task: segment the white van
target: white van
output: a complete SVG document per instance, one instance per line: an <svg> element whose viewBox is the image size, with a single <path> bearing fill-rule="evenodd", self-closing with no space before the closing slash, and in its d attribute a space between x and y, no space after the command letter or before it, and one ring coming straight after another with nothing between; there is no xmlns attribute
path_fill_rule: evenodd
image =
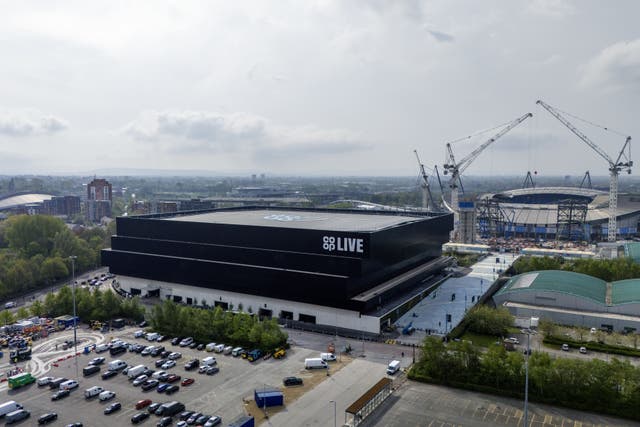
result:
<svg viewBox="0 0 640 427"><path fill-rule="evenodd" d="M98 395L104 391L103 387L97 386L93 386L92 388L86 389L84 394L85 398L85 399L89 399Z"/></svg>
<svg viewBox="0 0 640 427"><path fill-rule="evenodd" d="M320 356L321 359L327 362L336 361L337 359L334 353L321 353Z"/></svg>
<svg viewBox="0 0 640 427"><path fill-rule="evenodd" d="M139 330L134 332L134 338L140 338L144 336L145 334L144 330Z"/></svg>
<svg viewBox="0 0 640 427"><path fill-rule="evenodd" d="M233 347L231 346L226 346L223 351L224 354L227 355L231 354L233 349Z"/></svg>
<svg viewBox="0 0 640 427"><path fill-rule="evenodd" d="M242 347L237 347L232 350L232 356L234 357L238 357L243 349Z"/></svg>
<svg viewBox="0 0 640 427"><path fill-rule="evenodd" d="M214 357L207 357L203 359L202 358L201 365L208 366L213 366L217 364L216 358Z"/></svg>
<svg viewBox="0 0 640 427"><path fill-rule="evenodd" d="M79 385L77 381L73 380L68 380L60 384L59 389L60 390L71 390L77 388Z"/></svg>
<svg viewBox="0 0 640 427"><path fill-rule="evenodd" d="M146 336L145 336L148 341L156 341L159 336L160 336L159 333L153 332L149 333L147 333Z"/></svg>
<svg viewBox="0 0 640 427"><path fill-rule="evenodd" d="M7 414L14 411L21 409L23 409L23 406L14 401L8 401L0 405L0 417L4 417Z"/></svg>
<svg viewBox="0 0 640 427"><path fill-rule="evenodd" d="M217 344L213 342L212 343L208 343L205 348L205 350L208 352L213 352Z"/></svg>
<svg viewBox="0 0 640 427"><path fill-rule="evenodd" d="M306 370L307 369L317 369L315 368L323 369L327 369L328 365L325 361L320 358L307 358L304 365Z"/></svg>
<svg viewBox="0 0 640 427"><path fill-rule="evenodd" d="M386 373L389 375L394 375L400 368L400 361L396 360L394 360L389 363Z"/></svg>
<svg viewBox="0 0 640 427"><path fill-rule="evenodd" d="M145 365L138 365L133 367L132 367L127 371L127 375L130 380L133 380L144 372L146 368Z"/></svg>
<svg viewBox="0 0 640 427"><path fill-rule="evenodd" d="M127 366L127 363L122 360L113 360L115 361L111 361L108 365L108 370L111 371L117 371L123 369Z"/></svg>
<svg viewBox="0 0 640 427"><path fill-rule="evenodd" d="M224 351L225 345L223 344L219 344L215 346L214 350L216 353L220 353Z"/></svg>

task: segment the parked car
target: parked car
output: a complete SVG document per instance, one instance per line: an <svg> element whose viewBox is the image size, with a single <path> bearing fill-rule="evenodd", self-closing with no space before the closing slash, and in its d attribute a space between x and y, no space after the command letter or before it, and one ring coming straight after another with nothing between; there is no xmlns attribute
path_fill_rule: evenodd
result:
<svg viewBox="0 0 640 427"><path fill-rule="evenodd" d="M173 352L168 355L168 359L172 360L176 360L181 358L182 356L182 354L178 352Z"/></svg>
<svg viewBox="0 0 640 427"><path fill-rule="evenodd" d="M569 351L569 345L565 343L563 345L562 343L561 349L564 351Z"/></svg>
<svg viewBox="0 0 640 427"><path fill-rule="evenodd" d="M173 421L172 417L164 417L160 419L156 425L156 427L166 427L171 425Z"/></svg>
<svg viewBox="0 0 640 427"><path fill-rule="evenodd" d="M141 386L142 390L146 391L154 389L158 386L159 382L158 380L152 379L144 382Z"/></svg>
<svg viewBox="0 0 640 427"><path fill-rule="evenodd" d="M41 415L38 419L38 424L40 425L47 424L56 420L57 420L58 416L57 413L53 412L52 413L48 413Z"/></svg>
<svg viewBox="0 0 640 427"><path fill-rule="evenodd" d="M166 383L162 383L157 386L157 391L158 393L162 393L165 392L168 387L170 387L170 384Z"/></svg>
<svg viewBox="0 0 640 427"><path fill-rule="evenodd" d="M193 359L188 362L184 365L186 371L192 370L198 367L200 363L198 359Z"/></svg>
<svg viewBox="0 0 640 427"><path fill-rule="evenodd" d="M216 416L212 416L204 425L204 427L214 427L221 424L222 420L220 417Z"/></svg>
<svg viewBox="0 0 640 427"><path fill-rule="evenodd" d="M175 360L169 360L160 367L164 370L172 368L176 366L176 364Z"/></svg>
<svg viewBox="0 0 640 427"><path fill-rule="evenodd" d="M180 387L178 385L172 384L168 386L170 387L166 387L165 394L170 395L178 391L179 391Z"/></svg>
<svg viewBox="0 0 640 427"><path fill-rule="evenodd" d="M136 387L140 385L146 381L149 377L146 375L141 375L134 379L134 380L132 384Z"/></svg>
<svg viewBox="0 0 640 427"><path fill-rule="evenodd" d="M194 412L195 411L183 411L178 415L178 419L182 421L184 421L188 419Z"/></svg>
<svg viewBox="0 0 640 427"><path fill-rule="evenodd" d="M155 402L148 406L147 410L150 414L155 412L156 411L158 407L160 407L162 403L158 402Z"/></svg>
<svg viewBox="0 0 640 427"><path fill-rule="evenodd" d="M182 339L181 337L176 337L171 340L171 344L174 345L174 346L179 344Z"/></svg>
<svg viewBox="0 0 640 427"><path fill-rule="evenodd" d="M187 422L187 424L191 425L195 423L197 419L203 415L202 413L197 412L193 414L186 420Z"/></svg>
<svg viewBox="0 0 640 427"><path fill-rule="evenodd" d="M204 350L205 346L205 344L201 343L195 348L200 351Z"/></svg>
<svg viewBox="0 0 640 427"><path fill-rule="evenodd" d="M159 359L155 361L155 367L161 367L162 365L168 361L168 359Z"/></svg>
<svg viewBox="0 0 640 427"><path fill-rule="evenodd" d="M303 381L302 378L296 377L287 377L283 379L283 384L286 386L292 386L299 385L303 385Z"/></svg>
<svg viewBox="0 0 640 427"><path fill-rule="evenodd" d="M194 383L195 381L194 379L190 378L186 378L182 380L181 385L184 386L188 386Z"/></svg>
<svg viewBox="0 0 640 427"><path fill-rule="evenodd" d="M209 415L202 415L201 417L197 418L194 424L198 425L202 425L207 422L210 417Z"/></svg>
<svg viewBox="0 0 640 427"><path fill-rule="evenodd" d="M149 399L142 399L144 400L139 400L135 405L135 409L139 410L144 408L152 404L152 401Z"/></svg>
<svg viewBox="0 0 640 427"><path fill-rule="evenodd" d="M153 373L151 377L154 379L160 379L160 377L164 374L169 374L165 371L164 371L160 370L162 371L157 371L154 373Z"/></svg>
<svg viewBox="0 0 640 427"><path fill-rule="evenodd" d="M122 406L120 402L114 402L107 406L104 410L104 414L107 415L117 411L121 409Z"/></svg>
<svg viewBox="0 0 640 427"><path fill-rule="evenodd" d="M194 341L192 337L189 337L182 339L179 344L180 347L186 347L192 344Z"/></svg>
<svg viewBox="0 0 640 427"><path fill-rule="evenodd" d="M117 376L118 372L116 371L112 371L108 370L101 375L102 379L105 380L115 376Z"/></svg>
<svg viewBox="0 0 640 427"><path fill-rule="evenodd" d="M579 348L579 352L582 354L587 354L587 350L586 347L583 346Z"/></svg>
<svg viewBox="0 0 640 427"><path fill-rule="evenodd" d="M165 381L169 383L172 383L181 380L181 376L180 375L170 374L172 375L168 375Z"/></svg>
<svg viewBox="0 0 640 427"><path fill-rule="evenodd" d="M104 363L105 361L105 357L96 357L89 361L88 365L100 365Z"/></svg>
<svg viewBox="0 0 640 427"><path fill-rule="evenodd" d="M99 400L102 401L107 401L112 399L115 398L116 394L114 392L107 390L99 394Z"/></svg>
<svg viewBox="0 0 640 427"><path fill-rule="evenodd" d="M40 388L40 386L45 386L50 384L54 378L49 376L44 376L46 377L42 377L37 380L37 384Z"/></svg>
<svg viewBox="0 0 640 427"><path fill-rule="evenodd" d="M206 375L212 375L216 374L220 371L218 367L209 367L206 372Z"/></svg>
<svg viewBox="0 0 640 427"><path fill-rule="evenodd" d="M143 421L150 417L150 414L147 412L140 412L132 416L131 421L132 424L138 424Z"/></svg>

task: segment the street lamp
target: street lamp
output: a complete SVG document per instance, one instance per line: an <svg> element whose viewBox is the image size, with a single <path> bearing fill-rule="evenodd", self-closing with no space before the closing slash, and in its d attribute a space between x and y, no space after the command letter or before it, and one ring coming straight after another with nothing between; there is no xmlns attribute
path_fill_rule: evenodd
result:
<svg viewBox="0 0 640 427"><path fill-rule="evenodd" d="M77 323L76 302L75 287L76 289L75 276L75 261L77 258L77 256L69 256L72 264L72 288L73 310L73 321L74 343L74 350L75 354L74 354L76 374L76 379L80 378L79 377L78 373L77 352Z"/></svg>
<svg viewBox="0 0 640 427"><path fill-rule="evenodd" d="M524 407L523 426L527 426L528 420L528 362L530 350L530 332L527 332L527 347L525 355L525 398Z"/></svg>
<svg viewBox="0 0 640 427"><path fill-rule="evenodd" d="M332 400L331 400L328 402L333 404L334 414L334 427L337 427L337 418L336 405L336 401Z"/></svg>

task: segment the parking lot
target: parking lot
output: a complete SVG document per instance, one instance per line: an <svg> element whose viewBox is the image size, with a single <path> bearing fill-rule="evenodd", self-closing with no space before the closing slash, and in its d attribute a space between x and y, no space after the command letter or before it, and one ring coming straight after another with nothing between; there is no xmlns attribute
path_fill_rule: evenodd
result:
<svg viewBox="0 0 640 427"><path fill-rule="evenodd" d="M135 403L142 399L163 402L175 400L184 403L187 409L220 416L225 423L246 412L245 401L253 400L253 389L267 387L281 387L283 377L297 375L305 378L305 386L296 389L292 396L298 396L318 382L327 378L324 372L304 372L304 358L318 356L317 351L295 348L288 352L287 357L279 360L269 359L250 363L246 360L219 353L210 353L171 345L169 341L159 342L169 350L182 352L183 357L168 372L195 379L195 383L184 387L169 397L152 390L146 392L132 385L125 375L120 374L104 381L98 373L86 378L80 376L80 386L67 397L58 401L51 401L52 391L47 387L38 387L34 384L15 390L7 391L3 400L15 400L31 411L32 419L24 421L22 425L32 425L34 419L45 412L58 412L58 420L54 425L63 425L74 422L81 422L86 426L101 426L128 425L132 415L139 411L134 409ZM216 357L221 372L211 376L184 370L184 363L193 358L202 358L212 355ZM99 355L106 358L101 371L106 371L108 362L118 358L133 366L143 364L156 370L154 363L158 358L127 352L111 357L107 351ZM75 378L75 359L71 358L63 361L46 373L47 376ZM116 398L106 402L99 402L96 398L89 400L84 399L84 390L93 386L99 386L116 393ZM150 344L143 338L133 339L134 329L129 329L109 335L107 339L117 337L127 342ZM104 407L115 401L122 403L122 409L110 415L103 415ZM96 354L92 352L77 357L79 372ZM157 418L153 416L142 424L155 425Z"/></svg>

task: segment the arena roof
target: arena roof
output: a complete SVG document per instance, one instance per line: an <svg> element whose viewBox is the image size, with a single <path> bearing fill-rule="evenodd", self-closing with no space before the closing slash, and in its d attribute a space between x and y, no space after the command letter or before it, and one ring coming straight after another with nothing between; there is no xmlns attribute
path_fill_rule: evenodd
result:
<svg viewBox="0 0 640 427"><path fill-rule="evenodd" d="M392 227L402 224L424 220L425 216L392 215L387 213L366 212L368 213L319 210L257 209L240 209L238 210L219 210L202 213L167 217L161 218L162 220L241 225L301 229L338 231L349 232L370 232Z"/></svg>
<svg viewBox="0 0 640 427"><path fill-rule="evenodd" d="M24 194L9 196L0 200L0 210L4 210L14 208L18 206L35 203L40 203L46 200L50 200L53 196L46 194L40 194L34 193L32 194Z"/></svg>
<svg viewBox="0 0 640 427"><path fill-rule="evenodd" d="M593 189L573 187L537 187L533 188L525 188L508 190L504 192L489 194L482 197L493 197L497 196L501 198L510 198L522 196L540 195L544 194L552 195L556 194L558 195L575 196L593 198L600 195L604 195L608 194L604 191Z"/></svg>
<svg viewBox="0 0 640 427"><path fill-rule="evenodd" d="M600 304L604 304L606 299L606 282L591 276L573 272L553 270L538 271L522 274L512 277L498 293L501 294L512 292L550 291L568 294L588 299Z"/></svg>
<svg viewBox="0 0 640 427"><path fill-rule="evenodd" d="M591 300L599 304L611 306L634 303L640 303L640 279L633 279L617 281L608 283L603 280L587 275L568 271L548 270L521 274L513 277L507 282L497 294L501 294L513 292L546 291L563 293ZM610 298L607 304L607 291L609 287Z"/></svg>

